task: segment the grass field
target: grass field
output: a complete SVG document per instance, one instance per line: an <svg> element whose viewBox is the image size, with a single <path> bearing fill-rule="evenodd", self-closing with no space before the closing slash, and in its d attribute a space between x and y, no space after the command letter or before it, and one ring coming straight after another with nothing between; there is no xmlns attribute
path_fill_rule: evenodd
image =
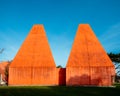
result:
<svg viewBox="0 0 120 96"><path fill-rule="evenodd" d="M120 87L116 86L118 87L74 87L58 86L32 86L18 87L20 86L15 87L1 86L0 89L0 96L120 96Z"/></svg>

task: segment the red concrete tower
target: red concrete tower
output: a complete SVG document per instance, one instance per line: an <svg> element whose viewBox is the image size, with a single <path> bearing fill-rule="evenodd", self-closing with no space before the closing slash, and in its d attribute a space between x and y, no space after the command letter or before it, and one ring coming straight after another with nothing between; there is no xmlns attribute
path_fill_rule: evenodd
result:
<svg viewBox="0 0 120 96"><path fill-rule="evenodd" d="M70 55L67 63L66 70L66 85L87 85L104 86L110 86L112 83L113 76L115 75L115 69L113 64L112 63L112 62L104 50L102 46L92 30L88 24L82 24L80 25L79 26L74 41Z"/></svg>
<svg viewBox="0 0 120 96"><path fill-rule="evenodd" d="M48 42L47 37L45 33L43 25L34 25L32 29L25 40L18 52L11 64L10 63L9 70L9 80L8 84L11 85L56 85L56 67L50 48Z"/></svg>

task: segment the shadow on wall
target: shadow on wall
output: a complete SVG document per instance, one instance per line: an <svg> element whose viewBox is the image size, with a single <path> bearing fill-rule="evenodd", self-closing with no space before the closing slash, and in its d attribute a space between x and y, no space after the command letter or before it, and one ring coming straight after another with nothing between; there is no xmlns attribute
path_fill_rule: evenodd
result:
<svg viewBox="0 0 120 96"><path fill-rule="evenodd" d="M68 86L87 86L88 84L89 86L102 86L102 84L103 82L102 82L103 81L101 77L94 78L92 79L91 76L88 76L89 75L84 74L80 76L75 76L70 78L68 81L66 81L66 85L68 85ZM106 82L106 85L109 85L109 83L108 82ZM107 80L108 81L108 80Z"/></svg>

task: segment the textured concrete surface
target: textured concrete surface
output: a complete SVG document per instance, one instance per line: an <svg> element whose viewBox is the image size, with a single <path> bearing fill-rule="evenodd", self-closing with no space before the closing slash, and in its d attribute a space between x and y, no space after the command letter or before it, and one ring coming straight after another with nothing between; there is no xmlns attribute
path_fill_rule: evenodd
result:
<svg viewBox="0 0 120 96"><path fill-rule="evenodd" d="M9 80L8 84L11 85L22 85L20 86L27 85L65 85L69 86L74 85L80 86L78 85L98 86L111 86L115 73L115 69L113 64L109 57L107 55L105 51L97 38L91 28L88 24L80 24L78 28L74 41L69 58L67 64L66 69L64 68L56 68L56 67L48 42L47 37L44 30L43 25L37 25L33 26L33 27L25 40L22 45L9 67Z"/></svg>
<svg viewBox="0 0 120 96"><path fill-rule="evenodd" d="M113 76L115 75L115 70L114 65L113 65L111 60L110 59L107 55L105 51L97 38L89 25L90 24L80 24L77 31L71 51L67 64L66 69L66 84L69 85L89 85L106 86L110 86L112 83Z"/></svg>
<svg viewBox="0 0 120 96"><path fill-rule="evenodd" d="M60 85L66 85L66 68L57 68L57 75L56 73L57 79L57 85L58 85L62 86Z"/></svg>
<svg viewBox="0 0 120 96"><path fill-rule="evenodd" d="M12 63L10 64L9 69L9 80L8 84L11 85L56 85L56 66L51 52L50 47L48 43L47 37L43 27L43 25L34 25L27 37L23 43L21 47L15 57Z"/></svg>

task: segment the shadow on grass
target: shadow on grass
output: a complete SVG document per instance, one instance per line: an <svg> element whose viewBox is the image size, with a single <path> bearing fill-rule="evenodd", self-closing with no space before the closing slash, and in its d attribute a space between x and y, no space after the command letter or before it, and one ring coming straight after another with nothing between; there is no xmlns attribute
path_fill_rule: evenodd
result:
<svg viewBox="0 0 120 96"><path fill-rule="evenodd" d="M119 96L120 92L120 86L119 88L105 87L74 87L70 86L72 87L68 86L70 87L62 86L32 86L28 87L30 86L22 87L8 87L3 86L1 87L0 88L0 96Z"/></svg>

